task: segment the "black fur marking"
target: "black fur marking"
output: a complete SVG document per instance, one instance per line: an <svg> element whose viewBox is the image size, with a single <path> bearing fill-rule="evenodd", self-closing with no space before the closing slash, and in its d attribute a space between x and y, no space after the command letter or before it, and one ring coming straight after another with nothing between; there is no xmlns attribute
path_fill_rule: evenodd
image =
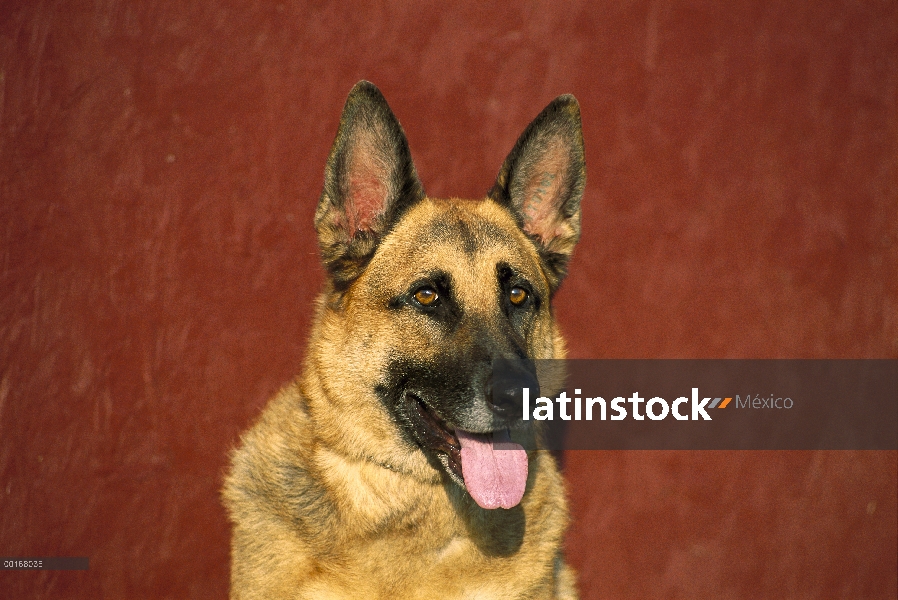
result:
<svg viewBox="0 0 898 600"><path fill-rule="evenodd" d="M434 450L428 443L428 431L423 431L420 420L411 409L407 399L409 395L422 401L452 428L483 432L508 427L520 427L520 414L507 416L494 414L486 417L488 409L486 404L493 359L526 359L527 355L519 335L507 328L499 330L475 323L462 338L467 342L459 344L450 335L445 341L446 351L441 353L438 359L425 361L399 355L388 366L375 391L403 433L404 439L432 454ZM479 402L479 413L475 410Z"/></svg>
<svg viewBox="0 0 898 600"><path fill-rule="evenodd" d="M485 247L499 244L512 245L517 242L506 230L491 222L477 221L469 222L460 218L433 220L427 227L423 228L418 243L423 247L435 243L441 243L454 244L463 250L468 256L472 256Z"/></svg>
<svg viewBox="0 0 898 600"><path fill-rule="evenodd" d="M499 283L500 291L502 295L500 302L504 305L508 300L508 293L514 287L520 287L528 293L528 298L523 305L510 305L515 309L531 308L538 311L541 305L542 300L532 284L529 280L507 263L501 262L496 265L496 272Z"/></svg>
<svg viewBox="0 0 898 600"><path fill-rule="evenodd" d="M311 534L330 530L324 519L333 513L333 507L329 505L328 495L324 489L315 483L316 479L303 467L296 463L278 462L275 466L274 473L277 479L277 484L281 489L280 495L268 495L267 498L282 498L288 513L293 517L293 525Z"/></svg>
<svg viewBox="0 0 898 600"><path fill-rule="evenodd" d="M452 278L449 273L442 271L435 271L424 277L416 280L402 293L395 297L390 299L387 305L389 309L396 310L407 308L420 312L440 322L443 327L444 334L450 334L455 327L460 323L465 314L454 293ZM440 297L433 305L427 306L422 305L415 300L414 296L417 291L426 287L433 288Z"/></svg>

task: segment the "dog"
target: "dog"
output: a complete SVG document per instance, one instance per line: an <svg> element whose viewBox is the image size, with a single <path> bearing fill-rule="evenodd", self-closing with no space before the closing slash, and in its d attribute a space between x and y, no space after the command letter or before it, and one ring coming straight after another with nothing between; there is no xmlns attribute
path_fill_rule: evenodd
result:
<svg viewBox="0 0 898 600"><path fill-rule="evenodd" d="M507 157L487 197L480 200L437 199L426 196L415 169L404 132L378 88L362 80L350 91L326 167L324 186L314 218L327 283L318 300L302 375L276 395L234 452L222 495L233 525L231 592L232 599L392 598L576 598L575 575L563 558L562 543L569 519L563 482L551 453L531 445L540 435L521 416L519 398L493 381L491 361L564 358L566 348L550 307L579 236L585 165L579 106L573 95L558 96L527 127ZM536 371L524 369L518 375L538 390Z"/></svg>

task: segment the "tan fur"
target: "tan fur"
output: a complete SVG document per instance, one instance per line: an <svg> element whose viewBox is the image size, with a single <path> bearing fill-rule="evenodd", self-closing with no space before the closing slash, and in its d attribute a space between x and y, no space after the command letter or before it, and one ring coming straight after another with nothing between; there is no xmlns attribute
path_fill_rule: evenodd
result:
<svg viewBox="0 0 898 600"><path fill-rule="evenodd" d="M568 519L563 483L550 453L531 450L526 492L520 504L512 509L485 510L475 504L465 490L429 461L421 449L404 442L371 385L397 353L424 360L445 351L446 335L412 314L387 309L388 301L435 267L448 270L466 312L494 322L501 317L496 302L495 265L502 260L519 271L548 299L554 290L533 241L519 227L509 210L491 199L475 201L424 199L413 205L387 233L360 274L344 291L328 286L319 298L303 374L276 396L253 428L244 435L225 484L224 497L233 523L231 597L236 599L413 598L505 599L510 598L575 598L574 575L563 561L561 546ZM536 314L527 350L532 358L563 358L564 347L547 300ZM475 251L465 251L456 240L426 233L455 225L475 230L488 226L504 233L499 239L479 235ZM452 343L465 343L463 326ZM388 185L374 182L365 192Z"/></svg>

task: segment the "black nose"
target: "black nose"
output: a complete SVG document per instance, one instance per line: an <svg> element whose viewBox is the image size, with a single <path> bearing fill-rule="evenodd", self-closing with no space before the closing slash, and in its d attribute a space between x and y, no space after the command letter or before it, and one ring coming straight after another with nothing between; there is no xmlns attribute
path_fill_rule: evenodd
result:
<svg viewBox="0 0 898 600"><path fill-rule="evenodd" d="M532 361L515 360L513 361L494 361L492 372L487 382L486 397L491 409L498 415L504 417L521 418L523 408L523 389L528 387L530 400L540 396L539 384L534 372Z"/></svg>

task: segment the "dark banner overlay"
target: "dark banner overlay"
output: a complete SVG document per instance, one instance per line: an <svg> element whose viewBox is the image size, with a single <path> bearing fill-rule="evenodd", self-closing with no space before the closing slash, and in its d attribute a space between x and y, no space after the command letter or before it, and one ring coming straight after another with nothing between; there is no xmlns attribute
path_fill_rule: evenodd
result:
<svg viewBox="0 0 898 600"><path fill-rule="evenodd" d="M543 445L552 450L670 449L687 450L898 450L898 360L861 359L857 360L695 360L655 359L633 360L496 361L493 366L493 395L500 394L517 408L520 420L543 429ZM532 389L534 370L539 381L539 389Z"/></svg>
<svg viewBox="0 0 898 600"><path fill-rule="evenodd" d="M6 557L0 559L0 570L89 570L89 557Z"/></svg>

